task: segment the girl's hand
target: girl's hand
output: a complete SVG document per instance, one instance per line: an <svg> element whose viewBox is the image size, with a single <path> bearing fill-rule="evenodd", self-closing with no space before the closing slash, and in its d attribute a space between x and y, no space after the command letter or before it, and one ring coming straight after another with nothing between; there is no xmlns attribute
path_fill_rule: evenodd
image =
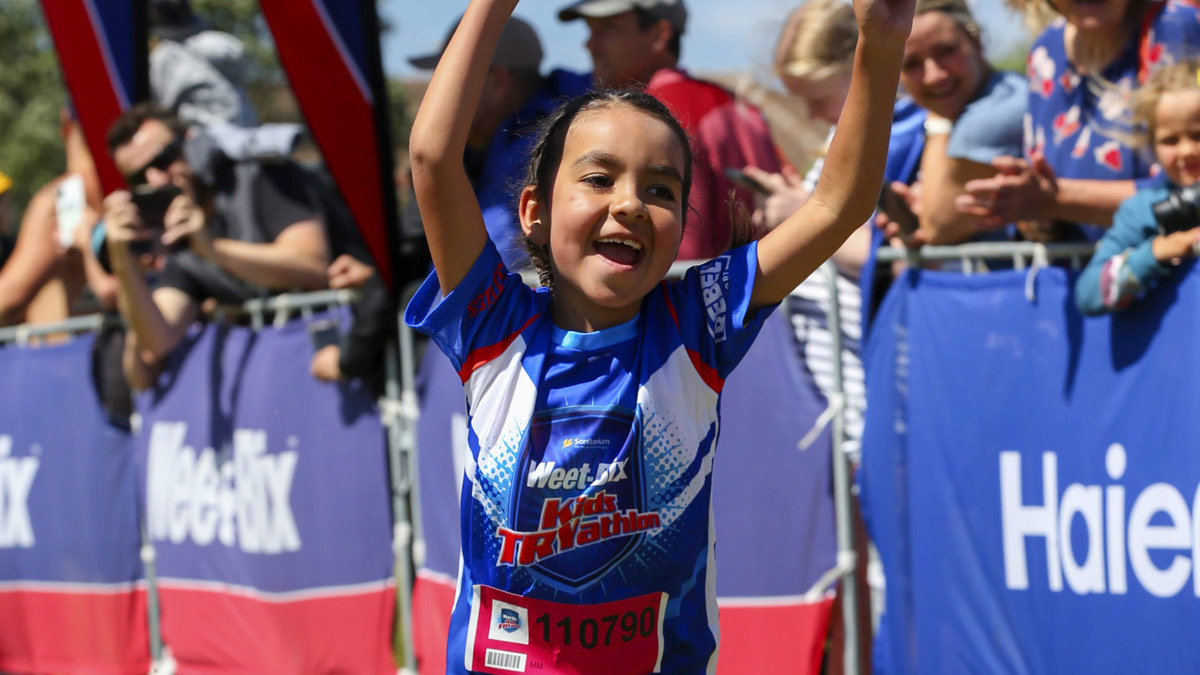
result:
<svg viewBox="0 0 1200 675"><path fill-rule="evenodd" d="M1156 236L1152 241L1152 252L1156 260L1161 264L1178 265L1184 258L1193 257L1198 253L1196 249L1200 244L1200 226L1187 230L1179 231L1169 234Z"/></svg>
<svg viewBox="0 0 1200 675"><path fill-rule="evenodd" d="M861 36L897 42L901 45L906 41L910 32L915 8L915 0L854 0L854 8Z"/></svg>

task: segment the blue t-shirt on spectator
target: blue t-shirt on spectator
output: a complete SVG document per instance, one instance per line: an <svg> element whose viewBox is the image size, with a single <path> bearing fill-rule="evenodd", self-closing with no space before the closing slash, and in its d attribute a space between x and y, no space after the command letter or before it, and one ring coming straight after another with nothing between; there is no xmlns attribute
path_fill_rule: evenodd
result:
<svg viewBox="0 0 1200 675"><path fill-rule="evenodd" d="M963 159L987 165L996 157L1005 155L1018 156L1022 151L1023 129L1022 122L1027 100L1025 79L1017 73L997 71L988 79L980 96L968 104L956 120L948 140L947 155L952 158Z"/></svg>

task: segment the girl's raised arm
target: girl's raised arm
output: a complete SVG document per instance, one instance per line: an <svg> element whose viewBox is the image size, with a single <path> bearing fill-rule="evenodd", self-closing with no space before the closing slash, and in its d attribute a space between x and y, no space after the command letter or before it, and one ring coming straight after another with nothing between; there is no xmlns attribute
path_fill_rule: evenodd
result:
<svg viewBox="0 0 1200 675"><path fill-rule="evenodd" d="M412 126L409 148L415 194L441 289L446 294L463 279L484 247L487 235L480 208L463 165L463 157L469 131L499 37L518 0L472 0L439 61Z"/></svg>
<svg viewBox="0 0 1200 675"><path fill-rule="evenodd" d="M901 59L912 22L915 0L853 0L860 33L854 59L851 85L820 178L812 196L791 216L758 243L758 271L751 302L753 308L778 303L830 256L872 213L882 184Z"/></svg>

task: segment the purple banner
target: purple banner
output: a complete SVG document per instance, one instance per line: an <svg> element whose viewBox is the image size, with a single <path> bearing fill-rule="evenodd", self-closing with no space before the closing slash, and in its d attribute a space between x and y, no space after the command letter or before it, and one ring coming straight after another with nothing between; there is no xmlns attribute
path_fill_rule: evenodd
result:
<svg viewBox="0 0 1200 675"><path fill-rule="evenodd" d="M803 452L797 446L825 408L825 402L805 377L787 318L778 311L764 326L754 346L727 381L722 398L722 425L713 480L713 511L716 522L717 591L722 635L718 669L728 672L817 672L832 600L823 593L810 594L820 577L835 564L836 549L830 476L830 440L828 430ZM426 349L417 382L422 411L418 422L419 484L426 555L414 594L414 638L422 673L444 672L446 639L459 559L459 506L464 458L469 456L463 388L460 378L444 356L433 347Z"/></svg>
<svg viewBox="0 0 1200 675"><path fill-rule="evenodd" d="M110 426L104 418L89 377L93 339L88 336L54 348L0 347L0 514L0 671L16 672L145 673L149 668L145 596L139 550L136 490L132 440L127 432Z"/></svg>
<svg viewBox="0 0 1200 675"><path fill-rule="evenodd" d="M157 388L139 400L143 426L138 441L149 536L156 549L164 639L184 672L215 668L227 672L394 672L390 643L395 594L392 568L391 523L384 431L370 394L361 383L324 384L307 373L313 350L302 321L281 328L262 330L209 326L178 349Z"/></svg>

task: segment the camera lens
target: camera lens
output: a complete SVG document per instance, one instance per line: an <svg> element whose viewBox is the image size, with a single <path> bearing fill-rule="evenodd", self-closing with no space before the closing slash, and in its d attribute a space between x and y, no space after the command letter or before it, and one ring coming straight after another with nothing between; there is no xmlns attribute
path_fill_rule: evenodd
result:
<svg viewBox="0 0 1200 675"><path fill-rule="evenodd" d="M1187 186L1171 192L1166 199L1152 205L1152 211L1162 233L1167 234L1174 232L1193 228L1200 224L1200 187L1194 186Z"/></svg>

